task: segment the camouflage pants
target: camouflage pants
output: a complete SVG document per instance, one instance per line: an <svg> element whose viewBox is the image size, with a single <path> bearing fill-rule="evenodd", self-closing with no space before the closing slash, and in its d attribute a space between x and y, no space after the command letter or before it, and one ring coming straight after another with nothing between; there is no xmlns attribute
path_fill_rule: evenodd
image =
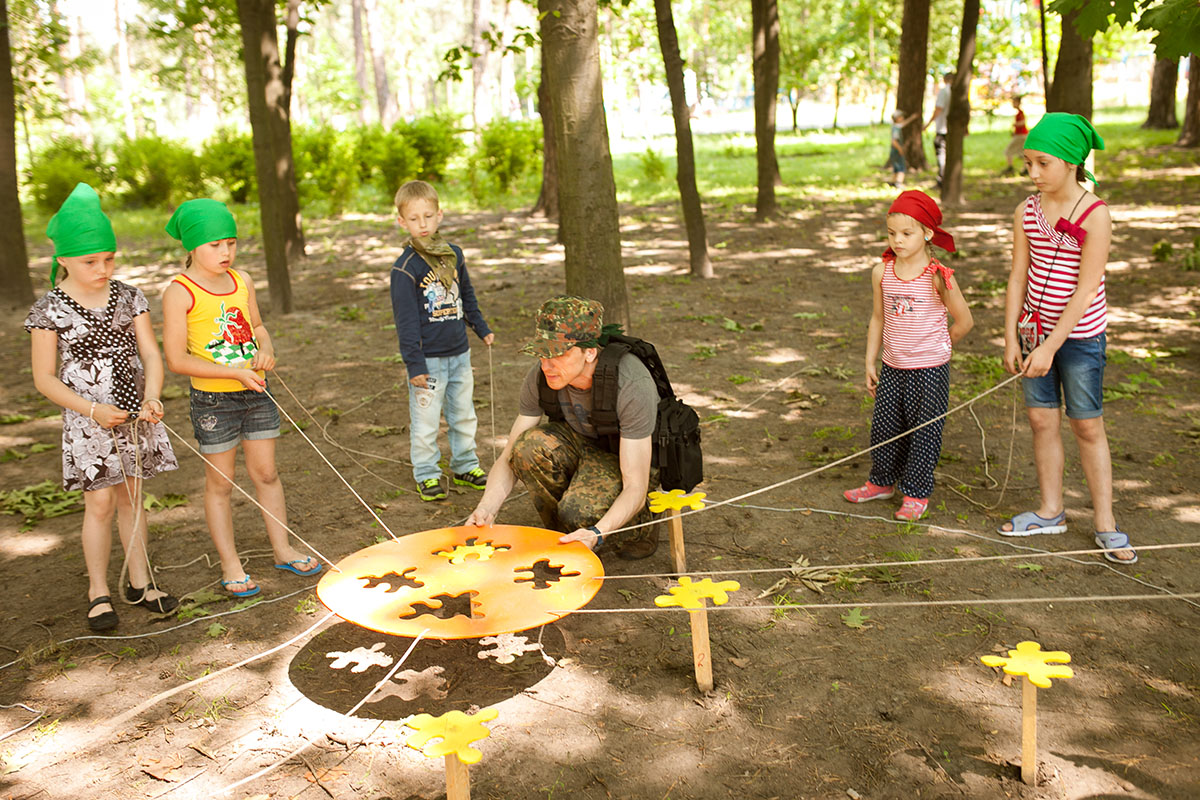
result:
<svg viewBox="0 0 1200 800"><path fill-rule="evenodd" d="M548 422L522 433L514 443L510 463L512 470L525 486L545 526L549 529L568 532L594 525L609 509L623 488L618 455L604 451L592 440L579 434L563 422ZM656 524L604 537L603 547L620 548L658 534ZM648 507L644 506L626 525L648 522L652 519ZM652 473L650 485L657 484Z"/></svg>

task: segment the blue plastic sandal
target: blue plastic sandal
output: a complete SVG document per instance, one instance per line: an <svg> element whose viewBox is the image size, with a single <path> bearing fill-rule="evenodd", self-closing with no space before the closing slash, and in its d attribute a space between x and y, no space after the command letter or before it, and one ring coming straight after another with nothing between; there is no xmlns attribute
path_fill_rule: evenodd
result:
<svg viewBox="0 0 1200 800"><path fill-rule="evenodd" d="M1067 531L1065 511L1052 518L1045 518L1032 511L1026 511L1013 516L1008 522L1011 526L1012 530L996 529L1002 535L1012 537L1020 537L1041 534L1056 534Z"/></svg>
<svg viewBox="0 0 1200 800"><path fill-rule="evenodd" d="M1124 565L1136 564L1138 560L1137 552L1130 546L1129 536L1118 529L1114 531L1104 532L1096 532L1094 537L1097 546L1104 549L1103 557L1113 563ZM1123 550L1127 550L1134 556L1129 559L1120 558L1114 553Z"/></svg>
<svg viewBox="0 0 1200 800"><path fill-rule="evenodd" d="M247 572L242 579L233 580L231 581L221 580L220 582L223 588L230 594L235 597L242 598L254 596L260 592L261 588L257 585L252 588L241 591L235 591L229 588L232 585L236 585L240 584L244 585L249 583L251 579Z"/></svg>
<svg viewBox="0 0 1200 800"><path fill-rule="evenodd" d="M303 577L317 575L322 571L323 567L320 563L315 561L312 557L303 557L281 564L274 565L276 569L284 570ZM316 562L316 568L307 571L303 571L297 568L296 564L307 564L311 562Z"/></svg>

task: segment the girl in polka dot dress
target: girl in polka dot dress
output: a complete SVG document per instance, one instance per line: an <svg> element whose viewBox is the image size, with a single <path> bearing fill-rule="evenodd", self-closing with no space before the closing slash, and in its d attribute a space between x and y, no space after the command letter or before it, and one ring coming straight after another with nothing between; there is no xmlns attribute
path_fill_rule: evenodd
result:
<svg viewBox="0 0 1200 800"><path fill-rule="evenodd" d="M947 412L951 348L973 328L972 316L952 271L933 257L930 244L954 252L954 239L940 227L943 215L934 200L917 189L901 193L889 210L887 224L889 246L872 275L874 301L866 351L866 389L876 399L871 426L872 447L912 429L910 434L872 450L872 469L865 485L844 492L845 500L856 503L891 498L898 486L904 498L894 517L899 520L916 521L925 514L934 483L933 473L940 456L943 419L912 430ZM877 372L876 361L882 353L883 367ZM947 311L954 322L947 328Z"/></svg>
<svg viewBox="0 0 1200 800"><path fill-rule="evenodd" d="M48 225L47 234L56 244L51 283L59 276L63 279L34 305L24 323L32 338L32 371L37 390L63 409L62 455L64 488L83 491L85 507L81 538L89 580L88 627L95 631L112 630L119 622L107 585L112 519L115 510L130 581L124 588L126 602L160 613L173 611L179 602L152 582L146 546L147 534L145 515L141 511L141 480L178 467L161 421L164 410L160 397L164 370L142 291L112 278L116 245L110 222L101 211L98 195L87 184L79 184Z"/></svg>

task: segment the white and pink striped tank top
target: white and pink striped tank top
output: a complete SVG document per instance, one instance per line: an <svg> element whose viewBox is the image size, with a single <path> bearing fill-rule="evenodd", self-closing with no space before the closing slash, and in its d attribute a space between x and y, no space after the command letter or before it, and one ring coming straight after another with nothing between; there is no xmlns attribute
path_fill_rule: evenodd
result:
<svg viewBox="0 0 1200 800"><path fill-rule="evenodd" d="M939 366L950 361L952 348L947 323L947 310L934 284L934 273L945 268L934 258L920 276L911 280L902 280L894 273L894 259L885 257L881 284L884 318L882 338L882 359L885 364L898 369L915 369Z"/></svg>
<svg viewBox="0 0 1200 800"><path fill-rule="evenodd" d="M1048 332L1053 329L1078 285L1082 245L1074 236L1054 229L1045 219L1039 195L1031 195L1026 202L1023 215L1023 229L1030 246L1030 264L1024 306L1025 311L1037 310L1044 330ZM1105 282L1102 276L1096 296L1067 337L1073 339L1091 338L1106 330L1107 312ZM1077 220L1067 220L1077 225L1103 201L1098 201L1086 209Z"/></svg>

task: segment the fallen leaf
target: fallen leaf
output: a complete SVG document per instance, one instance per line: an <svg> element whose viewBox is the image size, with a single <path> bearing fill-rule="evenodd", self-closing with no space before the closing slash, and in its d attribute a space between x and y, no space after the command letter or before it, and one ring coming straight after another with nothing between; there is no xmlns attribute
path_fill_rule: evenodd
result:
<svg viewBox="0 0 1200 800"><path fill-rule="evenodd" d="M732 664L742 669L746 668L750 665L751 661L749 658L741 658L731 657L729 660Z"/></svg>
<svg viewBox="0 0 1200 800"><path fill-rule="evenodd" d="M1008 686L1012 686L1012 677L1009 673L1005 673L1002 678L1003 685Z"/></svg>
<svg viewBox="0 0 1200 800"><path fill-rule="evenodd" d="M311 783L317 783L318 781L327 779L331 777L335 779L344 776L348 774L348 770L341 768L334 767L332 768L318 770L319 775L315 775L310 771L306 771L304 778Z"/></svg>
<svg viewBox="0 0 1200 800"><path fill-rule="evenodd" d="M158 780L169 782L178 780L170 774L183 766L183 758L177 753L173 753L168 759L144 759L140 765L143 772Z"/></svg>

